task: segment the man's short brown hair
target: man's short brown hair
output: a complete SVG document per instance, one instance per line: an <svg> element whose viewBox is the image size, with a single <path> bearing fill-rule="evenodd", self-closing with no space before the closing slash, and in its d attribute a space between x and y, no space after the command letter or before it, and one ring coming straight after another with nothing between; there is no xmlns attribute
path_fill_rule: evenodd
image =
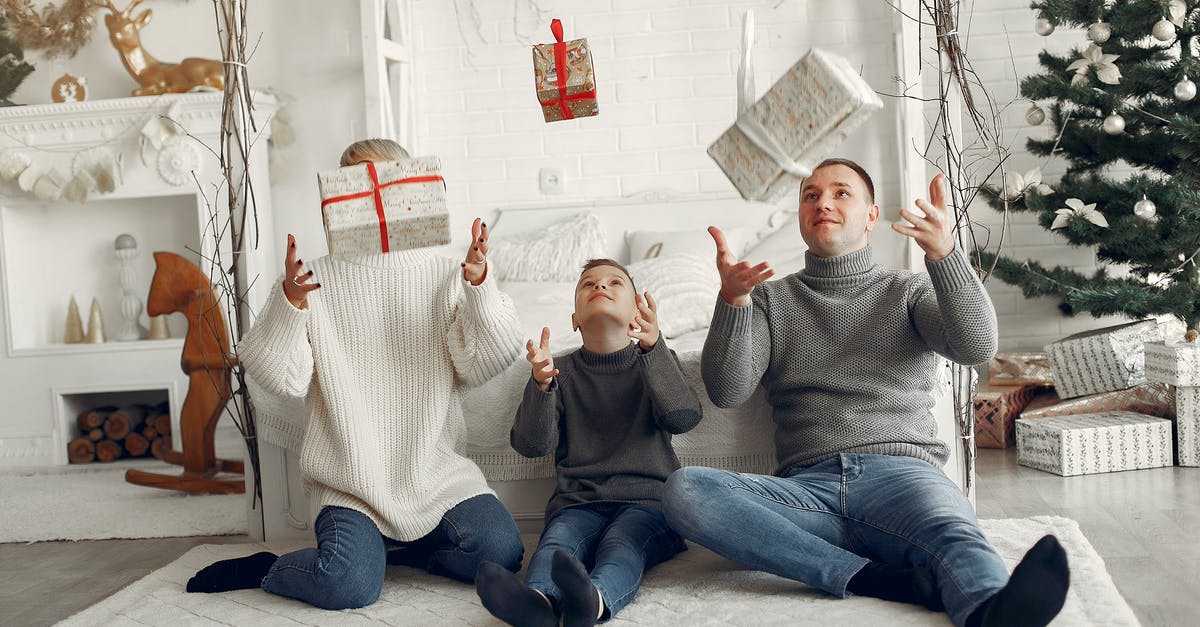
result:
<svg viewBox="0 0 1200 627"><path fill-rule="evenodd" d="M580 275L581 276L588 271L596 267L605 266L610 266L619 269L629 279L631 287L636 295L637 291L636 286L628 270L621 264L612 259L606 258L589 259L582 268Z"/></svg>
<svg viewBox="0 0 1200 627"><path fill-rule="evenodd" d="M838 165L842 165L851 169L858 174L864 183L869 194L869 203L874 205L875 199L875 191L872 179L865 169L859 164L851 160L842 158L828 158L819 163L813 170L813 172L827 166ZM801 183L801 189L803 189L803 180Z"/></svg>

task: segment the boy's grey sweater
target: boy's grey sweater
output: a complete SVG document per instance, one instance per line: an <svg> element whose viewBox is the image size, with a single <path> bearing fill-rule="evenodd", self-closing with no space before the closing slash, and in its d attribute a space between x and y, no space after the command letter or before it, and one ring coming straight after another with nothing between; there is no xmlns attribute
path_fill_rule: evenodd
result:
<svg viewBox="0 0 1200 627"><path fill-rule="evenodd" d="M869 247L840 257L823 258L807 253L805 270L755 287L751 305L735 308L719 297L702 356L702 374L709 397L719 407L733 407L745 401L761 381L773 410L779 475L785 475L791 468L812 465L846 452L911 456L941 466L948 459L948 446L937 438L937 426L931 411L940 355L967 366L990 360L997 348L997 326L994 308L970 263L958 249L943 259L926 262L928 275L878 267Z"/></svg>
<svg viewBox="0 0 1200 627"><path fill-rule="evenodd" d="M686 383L676 357L662 338L645 353L635 344L611 354L597 354L582 348L554 359L559 372L546 393L530 377L510 435L512 448L530 458L555 453L557 486L546 507L547 520L562 507L600 501L637 503L660 510L664 480L680 465L671 444L671 435L690 431L700 420L702 411L697 396Z"/></svg>

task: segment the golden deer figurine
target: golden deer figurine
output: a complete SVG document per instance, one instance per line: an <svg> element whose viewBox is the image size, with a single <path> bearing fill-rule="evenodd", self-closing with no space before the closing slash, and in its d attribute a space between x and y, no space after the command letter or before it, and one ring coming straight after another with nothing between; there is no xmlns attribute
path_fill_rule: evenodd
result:
<svg viewBox="0 0 1200 627"><path fill-rule="evenodd" d="M135 18L131 17L133 10L144 0L134 0L122 11L118 10L110 0L93 3L94 7L108 9L111 13L104 15L111 42L120 54L125 68L140 86L131 93L135 96L153 95L188 92L199 85L223 90L223 64L219 61L200 58L187 58L178 63L163 63L150 56L140 44L140 30L150 22L152 10L147 8Z"/></svg>

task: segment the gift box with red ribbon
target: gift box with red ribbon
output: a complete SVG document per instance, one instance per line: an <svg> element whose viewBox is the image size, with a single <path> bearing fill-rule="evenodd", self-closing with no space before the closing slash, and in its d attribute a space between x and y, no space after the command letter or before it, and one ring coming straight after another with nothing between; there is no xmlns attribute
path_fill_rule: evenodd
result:
<svg viewBox="0 0 1200 627"><path fill-rule="evenodd" d="M444 180L440 174L441 167L439 158L430 156L391 162L368 162L318 173L318 184L322 201L322 215L328 242L329 254L342 257L381 253L447 244L450 240L449 221Z"/></svg>
<svg viewBox="0 0 1200 627"><path fill-rule="evenodd" d="M598 108L592 59L586 39L576 39L564 42L561 21L555 18L550 25L557 43L534 45L532 51L535 76L535 85L538 99L542 106L545 121L550 122L598 115Z"/></svg>

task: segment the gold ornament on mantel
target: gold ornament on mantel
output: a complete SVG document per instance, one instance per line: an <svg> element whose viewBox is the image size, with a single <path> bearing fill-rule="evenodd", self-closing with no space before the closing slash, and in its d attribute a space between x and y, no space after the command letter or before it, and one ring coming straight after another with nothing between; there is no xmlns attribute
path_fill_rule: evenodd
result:
<svg viewBox="0 0 1200 627"><path fill-rule="evenodd" d="M65 73L52 84L51 91L51 99L57 103L86 101L87 97L86 79Z"/></svg>
<svg viewBox="0 0 1200 627"><path fill-rule="evenodd" d="M118 10L110 0L93 5L110 10L103 18L110 34L110 41L120 54L125 68L140 86L132 92L132 96L159 95L165 93L183 93L198 88L223 89L224 70L221 61L199 58L186 58L177 63L166 63L156 60L145 51L140 42L140 32L150 21L153 12L148 8L136 17L131 17L132 11L145 0L134 0L123 10Z"/></svg>
<svg viewBox="0 0 1200 627"><path fill-rule="evenodd" d="M43 50L47 57L72 57L89 41L95 25L91 12L94 7L92 0L68 0L60 6L47 3L39 14L30 0L0 0L0 7L7 19L7 29L18 43L22 50Z"/></svg>

